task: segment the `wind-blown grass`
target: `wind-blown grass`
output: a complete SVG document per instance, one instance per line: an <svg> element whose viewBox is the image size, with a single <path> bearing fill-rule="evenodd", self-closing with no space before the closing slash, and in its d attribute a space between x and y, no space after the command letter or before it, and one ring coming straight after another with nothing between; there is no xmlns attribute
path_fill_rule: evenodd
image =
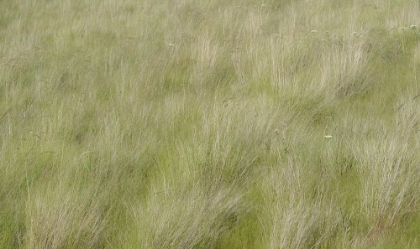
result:
<svg viewBox="0 0 420 249"><path fill-rule="evenodd" d="M419 6L417 1L249 1L102 1L21 1L0 2L0 225L0 248L418 248L420 244L419 126L420 116L418 109L420 90L417 77L420 60Z"/></svg>

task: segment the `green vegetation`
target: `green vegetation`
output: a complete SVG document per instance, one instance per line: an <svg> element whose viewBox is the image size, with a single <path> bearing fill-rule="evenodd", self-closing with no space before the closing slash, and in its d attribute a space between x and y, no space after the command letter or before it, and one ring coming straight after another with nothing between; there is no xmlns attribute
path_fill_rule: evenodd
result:
<svg viewBox="0 0 420 249"><path fill-rule="evenodd" d="M420 26L419 1L366 1L246 0L242 1L152 0L91 1L18 0L0 2L0 248L272 248L420 248L420 83Z"/></svg>

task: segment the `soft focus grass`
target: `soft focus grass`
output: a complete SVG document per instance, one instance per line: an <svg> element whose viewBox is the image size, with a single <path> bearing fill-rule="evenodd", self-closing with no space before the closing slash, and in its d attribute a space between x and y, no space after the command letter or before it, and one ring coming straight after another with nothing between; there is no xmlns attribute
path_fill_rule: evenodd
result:
<svg viewBox="0 0 420 249"><path fill-rule="evenodd" d="M420 184L419 83L420 59L419 6L417 1L284 1L273 0L261 1L196 1L192 0L170 1L76 1L19 1L0 1L0 177L0 248L418 248L420 244Z"/></svg>

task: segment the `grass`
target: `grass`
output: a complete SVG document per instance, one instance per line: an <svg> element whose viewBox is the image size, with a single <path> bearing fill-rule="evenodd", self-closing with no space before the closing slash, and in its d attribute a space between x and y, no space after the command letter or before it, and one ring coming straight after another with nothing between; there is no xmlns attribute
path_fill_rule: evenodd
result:
<svg viewBox="0 0 420 249"><path fill-rule="evenodd" d="M234 1L107 1L20 1L0 1L0 243L0 248L418 248L420 244L420 184L419 89L418 79L420 60L419 6L417 1Z"/></svg>

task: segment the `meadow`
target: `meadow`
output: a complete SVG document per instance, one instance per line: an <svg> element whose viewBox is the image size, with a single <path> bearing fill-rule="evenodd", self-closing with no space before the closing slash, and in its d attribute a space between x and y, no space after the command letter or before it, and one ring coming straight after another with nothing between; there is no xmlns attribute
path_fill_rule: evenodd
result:
<svg viewBox="0 0 420 249"><path fill-rule="evenodd" d="M0 248L147 248L293 249L304 248L420 248L420 83L420 8L418 0L360 0L345 1L273 0L180 0L176 1L128 0L16 0L0 2Z"/></svg>

